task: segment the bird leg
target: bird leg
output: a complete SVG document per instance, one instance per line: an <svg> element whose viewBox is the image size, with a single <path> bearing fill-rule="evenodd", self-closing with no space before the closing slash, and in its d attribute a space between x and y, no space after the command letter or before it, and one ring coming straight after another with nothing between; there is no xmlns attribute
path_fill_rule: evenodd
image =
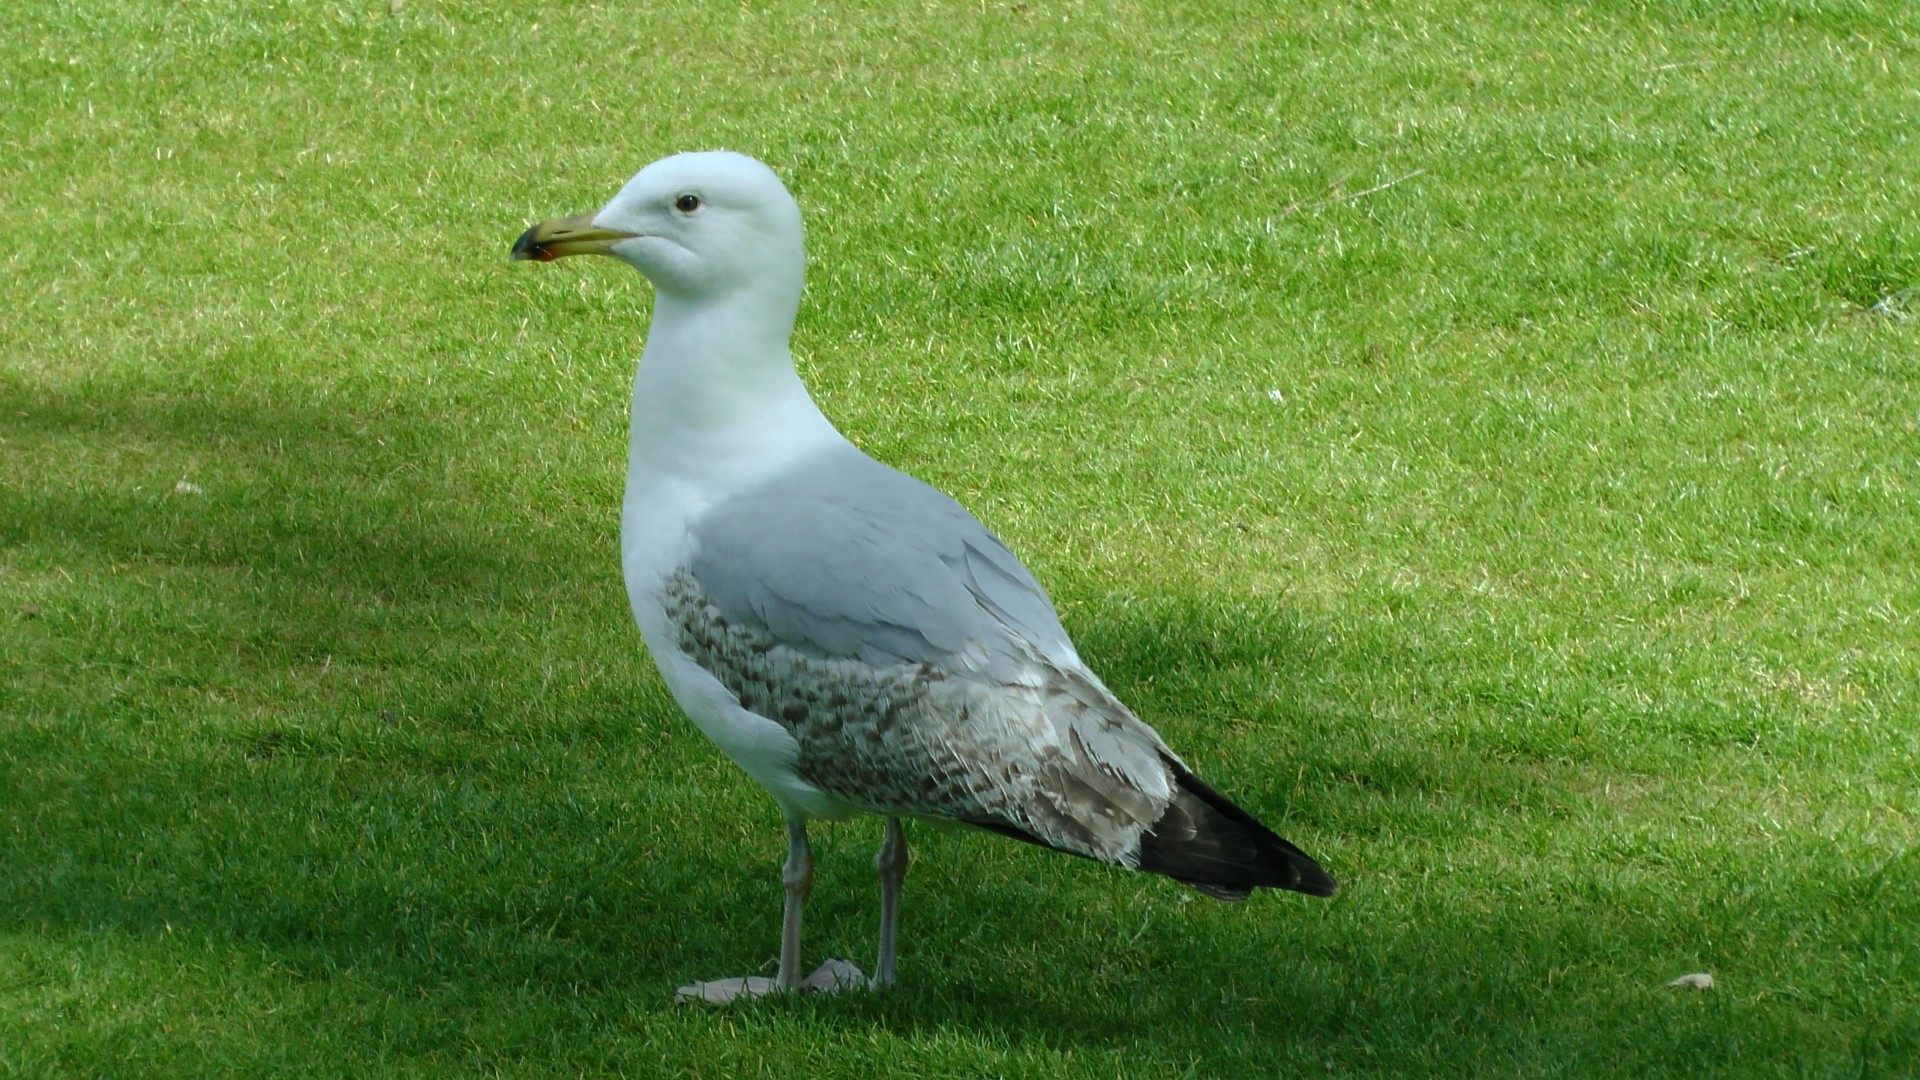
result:
<svg viewBox="0 0 1920 1080"><path fill-rule="evenodd" d="M803 818L794 817L787 820L788 855L782 869L782 879L785 893L779 967L774 986L783 992L797 989L802 912L812 881L814 869Z"/></svg>
<svg viewBox="0 0 1920 1080"><path fill-rule="evenodd" d="M870 984L871 988L877 990L891 987L895 981L896 943L899 903L909 856L899 817L887 816L884 840L874 860L881 887L881 917L879 935L877 970Z"/></svg>
<svg viewBox="0 0 1920 1080"><path fill-rule="evenodd" d="M718 1004L775 993L799 991L832 991L864 981L857 968L843 960L828 960L803 980L798 975L803 907L812 882L814 867L803 819L788 818L788 856L782 868L784 896L781 949L776 977L752 976L693 982L676 990L675 1001Z"/></svg>

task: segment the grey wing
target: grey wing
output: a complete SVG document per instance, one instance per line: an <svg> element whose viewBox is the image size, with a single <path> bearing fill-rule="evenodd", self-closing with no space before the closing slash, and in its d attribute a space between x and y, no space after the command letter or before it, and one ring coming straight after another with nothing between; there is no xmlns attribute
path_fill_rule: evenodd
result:
<svg viewBox="0 0 1920 1080"><path fill-rule="evenodd" d="M1132 865L1140 834L1163 815L1179 764L1161 740L1083 668L1046 594L1005 546L952 499L853 450L836 448L761 489L715 507L695 527L695 556L668 588L682 647L735 693L745 707L786 726L799 744L801 775L838 798L870 810L971 821L1079 854Z"/></svg>
<svg viewBox="0 0 1920 1080"><path fill-rule="evenodd" d="M835 446L802 461L794 470L757 490L712 508L695 526L696 553L690 568L717 608L731 618L756 620L778 641L824 658L853 657L872 663L922 662L1012 679L1034 653L1062 664L1078 665L1078 657L1045 592L1006 546L950 497L847 446Z"/></svg>

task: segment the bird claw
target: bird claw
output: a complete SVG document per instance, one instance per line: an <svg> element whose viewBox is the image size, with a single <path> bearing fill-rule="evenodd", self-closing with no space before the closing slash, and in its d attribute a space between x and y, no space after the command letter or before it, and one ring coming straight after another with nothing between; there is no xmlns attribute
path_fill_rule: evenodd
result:
<svg viewBox="0 0 1920 1080"><path fill-rule="evenodd" d="M858 967L843 959L829 959L802 981L801 987L808 990L831 993L846 989L867 988L867 980Z"/></svg>
<svg viewBox="0 0 1920 1080"><path fill-rule="evenodd" d="M748 976L690 983L677 989L673 999L678 1003L697 1003L724 1005L737 1000L758 998L781 992L777 980L762 976ZM866 987L868 981L856 966L845 960L830 959L801 981L794 989L799 992L834 993L845 989Z"/></svg>
<svg viewBox="0 0 1920 1080"><path fill-rule="evenodd" d="M674 997L675 1003L688 1003L695 1002L719 1005L727 1004L737 999L750 999L776 992L776 980L761 976L751 976L705 981L696 981L676 989Z"/></svg>

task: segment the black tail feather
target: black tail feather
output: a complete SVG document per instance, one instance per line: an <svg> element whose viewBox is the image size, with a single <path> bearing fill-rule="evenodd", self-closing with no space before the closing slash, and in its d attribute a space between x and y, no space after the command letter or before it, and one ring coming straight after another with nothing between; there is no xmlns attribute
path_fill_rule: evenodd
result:
<svg viewBox="0 0 1920 1080"><path fill-rule="evenodd" d="M1244 899L1255 888L1285 889L1320 896L1331 896L1337 888L1335 880L1310 857L1183 768L1173 765L1178 792L1162 818L1141 839L1139 868L1172 877L1209 896L1228 901Z"/></svg>

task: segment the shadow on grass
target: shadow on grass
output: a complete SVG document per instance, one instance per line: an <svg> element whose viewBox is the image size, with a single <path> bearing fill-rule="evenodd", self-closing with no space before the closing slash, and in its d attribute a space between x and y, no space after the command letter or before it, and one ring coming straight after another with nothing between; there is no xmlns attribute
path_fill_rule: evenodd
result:
<svg viewBox="0 0 1920 1080"><path fill-rule="evenodd" d="M564 552L541 549L548 536L516 534L513 545L500 544L499 513L451 486L471 477L430 456L440 449L471 457L472 448L458 445L465 422L440 428L431 417L379 415L383 410L231 397L218 401L147 394L138 386L109 385L89 393L30 399L26 387L0 385L0 414L6 417L9 440L29 456L30 473L0 488L0 543L55 561L67 555L113 567L144 563L214 567L281 580L319 594L342 589L378 596L449 596L477 592L525 567L555 562Z"/></svg>
<svg viewBox="0 0 1920 1080"><path fill-rule="evenodd" d="M642 669L617 596L575 607L462 613L473 597L565 593L589 557L582 531L544 527L540 500L494 507L452 492L408 455L446 441L443 417L383 414L373 446L350 407L186 400L150 410L138 398L26 401L17 386L4 401L16 453L42 453L46 473L0 492L7 560L20 567L75 570L31 618L6 612L37 668L1 668L18 684L0 740L0 933L58 941L93 935L165 942L257 955L303 979L345 975L431 1010L484 1017L523 993L597 1001L589 1025L617 1022L629 1000L661 1013L679 980L739 973L772 953L778 931L777 826L770 808L682 722L656 688L634 689ZM1448 1041L1478 1042L1499 1060L1542 1060L1556 1038L1594 1054L1614 1040L1595 1025L1666 1024L1697 1043L1736 1038L1724 1017L1600 989L1542 995L1618 963L1623 939L1661 937L1660 916L1619 914L1634 885L1568 879L1448 886L1446 853L1459 836L1553 801L1532 774L1376 728L1380 700L1401 716L1439 708L1385 673L1425 663L1380 627L1332 629L1271 603L1198 597L1097 605L1077 631L1083 652L1211 781L1322 859L1347 888L1331 903L1277 895L1222 909L1177 888L972 835L921 839L907 899L904 987L889 997L756 1005L739 1013L749 1028L791 1016L912 1033L990 1029L1010 1043L1118 1052L1144 1046L1154 1064L1220 1067L1273 1054L1311 1066L1414 1061ZM875 895L866 862L872 829L834 832L811 912L808 955L870 951ZM150 460L219 459L235 482L198 500L131 490L133 476L168 475L165 465L68 466L54 455L81 447L138 447ZM210 572L168 583L144 619L116 622L101 613L125 600L93 576L161 577L182 567ZM350 687L285 675L321 654L357 661ZM1805 881L1790 875L1749 896L1790 910Z"/></svg>

